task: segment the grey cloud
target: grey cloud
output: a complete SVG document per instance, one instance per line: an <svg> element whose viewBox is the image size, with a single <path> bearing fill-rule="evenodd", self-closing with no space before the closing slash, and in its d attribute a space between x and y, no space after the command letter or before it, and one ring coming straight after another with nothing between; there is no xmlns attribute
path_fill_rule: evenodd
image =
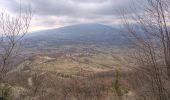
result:
<svg viewBox="0 0 170 100"><path fill-rule="evenodd" d="M35 10L35 14L41 15L60 16L82 16L87 17L105 15L116 15L118 14L116 10L127 5L127 2L131 1L129 0L21 0L22 2L22 6L26 6L25 5L31 4L32 8ZM19 0L3 0L3 2L6 7L12 11L15 12L17 11L17 6L19 6ZM0 0L1 2L2 0Z"/></svg>
<svg viewBox="0 0 170 100"><path fill-rule="evenodd" d="M125 7L125 8L128 7L131 0L21 0L21 4L23 8L26 6L28 6L30 4L34 12L34 14L36 17L33 21L33 26L37 26L54 27L58 25L67 25L81 23L102 23L107 24L114 23L114 21L118 21L119 12L118 10ZM18 13L16 12L19 11L20 4L20 0L0 0L0 6L2 6L10 11L14 13ZM132 12L128 12L126 13L130 13Z"/></svg>

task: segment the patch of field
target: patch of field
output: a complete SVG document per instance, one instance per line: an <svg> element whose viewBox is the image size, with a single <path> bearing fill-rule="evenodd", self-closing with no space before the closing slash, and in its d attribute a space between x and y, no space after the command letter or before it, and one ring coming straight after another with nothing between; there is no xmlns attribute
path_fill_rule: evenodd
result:
<svg viewBox="0 0 170 100"><path fill-rule="evenodd" d="M70 55L65 55L57 57L53 57L45 55L37 56L33 57L30 65L32 70L47 71L51 72L62 73L72 75L76 75L82 73L84 74L89 73L95 73L99 72L112 70L116 68L118 69L121 65L119 61L114 58L110 55L106 54L95 54L91 55L77 54L74 54Z"/></svg>

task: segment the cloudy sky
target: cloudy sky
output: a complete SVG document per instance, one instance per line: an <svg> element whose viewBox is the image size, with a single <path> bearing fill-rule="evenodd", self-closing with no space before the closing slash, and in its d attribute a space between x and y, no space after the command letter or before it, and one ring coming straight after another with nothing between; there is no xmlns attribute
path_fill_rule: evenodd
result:
<svg viewBox="0 0 170 100"><path fill-rule="evenodd" d="M43 29L47 29L65 26L66 25L76 24L83 23L98 23L111 25L112 24L116 24L120 23L119 14L119 9L123 8L127 6L128 6L130 0L0 0L0 9L2 9L8 11L13 14L14 14L18 13L20 5L20 1L23 8L26 6L31 5L31 7L33 10L33 18L31 26L30 31L34 31Z"/></svg>

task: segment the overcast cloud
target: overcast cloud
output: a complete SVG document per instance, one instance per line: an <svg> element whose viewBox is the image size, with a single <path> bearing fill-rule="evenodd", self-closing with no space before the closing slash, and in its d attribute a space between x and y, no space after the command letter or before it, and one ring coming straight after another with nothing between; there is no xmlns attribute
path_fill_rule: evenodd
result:
<svg viewBox="0 0 170 100"><path fill-rule="evenodd" d="M34 15L32 23L31 30L36 30L50 28L58 27L66 25L82 23L96 23L111 24L115 24L119 23L119 15L118 10L129 5L129 0L0 0L0 4L1 8L5 9L13 13L17 13L19 8L20 2L21 1L22 7L28 6L28 4L30 4L34 12Z"/></svg>

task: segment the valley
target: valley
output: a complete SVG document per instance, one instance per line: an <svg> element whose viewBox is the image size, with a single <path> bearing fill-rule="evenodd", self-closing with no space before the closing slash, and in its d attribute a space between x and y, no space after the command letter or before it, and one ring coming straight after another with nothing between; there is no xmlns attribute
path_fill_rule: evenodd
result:
<svg viewBox="0 0 170 100"><path fill-rule="evenodd" d="M0 100L170 100L170 0L0 0Z"/></svg>
<svg viewBox="0 0 170 100"><path fill-rule="evenodd" d="M129 61L122 55L127 53L123 49L117 48L100 46L88 45L75 45L77 46L69 45L70 46L63 45L62 47L53 49L40 49L43 51L37 51L36 54L32 48L32 51L24 50L29 52L23 53L26 59L22 60L18 65L19 66L8 74L8 78L9 82L15 86L12 87L17 87L21 88L23 93L17 95L25 95L22 99L27 100L31 95L31 98L33 94L29 94L29 92L33 92L37 87L39 91L36 91L37 95L43 95L38 99L43 98L47 98L54 93L58 97L54 97L50 100L54 100L53 98L59 98L56 100L70 100L70 98L75 99L89 99L102 98L106 100L110 100L116 97L112 89L113 88L115 73L118 70L121 75L122 76L120 80L123 87L126 87L125 91L123 90L127 96L125 97L131 98L131 91L125 80L128 81L126 75L131 74L131 69L125 66ZM60 89L56 91L52 89L55 88ZM88 96L82 96L84 95L90 95ZM13 83L18 83L14 85ZM41 93L47 94L45 95Z"/></svg>

